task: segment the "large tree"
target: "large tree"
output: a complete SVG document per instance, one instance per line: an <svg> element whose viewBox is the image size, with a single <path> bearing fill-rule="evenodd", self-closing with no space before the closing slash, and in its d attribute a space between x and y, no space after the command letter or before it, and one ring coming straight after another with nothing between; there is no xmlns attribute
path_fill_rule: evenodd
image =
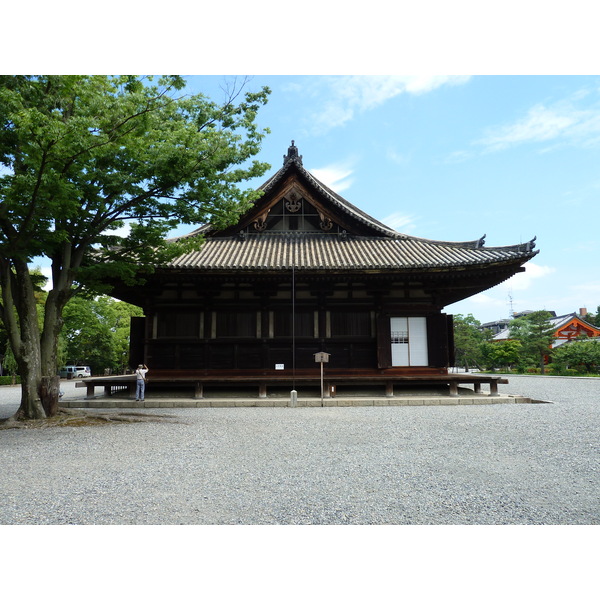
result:
<svg viewBox="0 0 600 600"><path fill-rule="evenodd" d="M500 368L504 368L511 369L513 365L519 363L521 357L522 347L521 341L508 339L507 340L492 342L486 342L481 346L483 360L491 369Z"/></svg>
<svg viewBox="0 0 600 600"><path fill-rule="evenodd" d="M553 354L553 364L562 369L570 368L578 372L588 374L597 372L600 365L600 341L592 339L586 338L581 340L567 343L556 349Z"/></svg>
<svg viewBox="0 0 600 600"><path fill-rule="evenodd" d="M480 367L481 357L481 346L489 334L480 330L480 323L471 313L466 316L457 313L453 318L454 326L454 333L456 366L464 366L466 371L472 366Z"/></svg>
<svg viewBox="0 0 600 600"><path fill-rule="evenodd" d="M236 87L221 104L200 95L182 95L185 81L177 76L161 77L158 81L130 76L0 76L0 274L1 298L0 311L22 379L22 400L15 419L43 418L46 414L40 398L41 378L56 375L57 345L65 303L85 285L94 287L108 275L131 281L142 269L150 269L199 243L196 237L167 243L164 236L177 225L212 222L217 226L231 225L256 197L256 191L240 189L239 183L264 174L269 165L251 160L259 151L265 132L256 125L257 110L267 101L268 88L252 93ZM51 287L45 302L42 326L38 325L35 291L29 265L35 257L48 257L52 267Z"/></svg>
<svg viewBox="0 0 600 600"><path fill-rule="evenodd" d="M90 298L81 294L68 301L63 313L62 348L63 364L81 364L90 366L93 375L102 375L107 368L116 373L123 373L129 362L129 348L130 320L132 316L142 316L143 312L141 308L116 300L105 295Z"/></svg>
<svg viewBox="0 0 600 600"><path fill-rule="evenodd" d="M551 346L554 339L553 332L550 321L552 315L547 311L542 310L533 312L524 316L512 320L509 325L511 338L519 341L522 345L522 355L526 361L529 357L535 364L535 360L539 364L541 373L545 374L545 363L546 359L551 353Z"/></svg>

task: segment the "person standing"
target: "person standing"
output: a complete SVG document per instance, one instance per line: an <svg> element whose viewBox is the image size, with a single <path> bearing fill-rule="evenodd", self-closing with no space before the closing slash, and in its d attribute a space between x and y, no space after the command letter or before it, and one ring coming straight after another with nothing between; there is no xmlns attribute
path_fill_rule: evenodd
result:
<svg viewBox="0 0 600 600"><path fill-rule="evenodd" d="M146 378L146 374L149 369L145 364L140 364L136 370L136 401L144 401L145 388Z"/></svg>

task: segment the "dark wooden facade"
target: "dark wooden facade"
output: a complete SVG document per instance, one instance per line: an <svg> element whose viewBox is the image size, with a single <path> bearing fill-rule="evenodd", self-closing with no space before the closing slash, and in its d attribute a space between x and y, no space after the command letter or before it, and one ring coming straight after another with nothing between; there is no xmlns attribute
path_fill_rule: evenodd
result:
<svg viewBox="0 0 600 600"><path fill-rule="evenodd" d="M314 353L323 351L331 354L329 367L349 369L376 369L392 367L390 316L413 314L396 296L404 297L405 291L391 285L389 290L371 289L357 282L303 281L289 272L288 281L276 280L257 281L253 284L219 284L213 281L203 282L213 290L210 294L199 293L195 287L177 284L174 288L165 283L163 290L172 292L170 300L145 307L148 317L137 319L132 332L133 359L162 369L239 370L276 369L276 365L284 365L285 369L315 368ZM424 372L433 366L438 373L452 363L452 318L423 304L411 307L415 315L426 320L428 362L412 365L412 372Z"/></svg>
<svg viewBox="0 0 600 600"><path fill-rule="evenodd" d="M206 237L201 250L180 257L154 273L144 285L130 287L115 285L113 295L144 308L145 317L132 322L131 363L145 362L152 369L205 373L280 375L317 369L313 354L322 351L331 354L328 367L340 373L442 375L453 362L452 317L443 313L445 306L486 289L523 270L522 265L536 254L533 243L485 249L483 239L461 243L426 240L401 234L380 223L319 182L304 167L293 141L281 169L262 186L263 196L235 226L220 232L204 226L192 234Z"/></svg>

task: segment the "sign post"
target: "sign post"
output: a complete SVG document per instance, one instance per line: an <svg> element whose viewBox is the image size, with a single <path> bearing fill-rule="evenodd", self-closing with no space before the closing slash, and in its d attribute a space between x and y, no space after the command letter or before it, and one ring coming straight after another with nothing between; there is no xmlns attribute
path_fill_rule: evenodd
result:
<svg viewBox="0 0 600 600"><path fill-rule="evenodd" d="M315 360L316 363L320 363L321 383L321 406L325 405L324 404L324 383L323 379L324 369L324 363L328 363L329 361L330 354L325 352L319 352L314 354Z"/></svg>

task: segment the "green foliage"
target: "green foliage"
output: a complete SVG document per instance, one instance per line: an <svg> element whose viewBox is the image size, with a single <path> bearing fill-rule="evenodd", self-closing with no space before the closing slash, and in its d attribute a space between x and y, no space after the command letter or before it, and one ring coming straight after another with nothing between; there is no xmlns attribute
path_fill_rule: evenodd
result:
<svg viewBox="0 0 600 600"><path fill-rule="evenodd" d="M512 320L510 324L510 337L518 341L522 344L522 348L521 355L523 364L529 361L536 361L540 368L542 375L545 371L545 360L551 353L551 345L554 339L553 333L550 324L551 313L545 311L536 311L525 316Z"/></svg>
<svg viewBox="0 0 600 600"><path fill-rule="evenodd" d="M241 190L237 183L263 174L269 166L256 161L246 164L257 153L266 131L260 131L254 121L259 109L267 100L269 89L247 94L237 105L232 99L219 106L201 95L177 97L183 82L180 77L162 77L158 83L129 76L0 76L0 163L6 167L0 179L0 220L10 225L0 237L0 255L18 255L28 260L37 255L63 260L80 255L79 280L95 280L109 272L132 278L136 264L146 267L168 260L190 246L188 239L166 245L164 235L178 224L211 222L220 228L233 223L257 196L256 190ZM129 234L123 238L115 232L129 223Z"/></svg>
<svg viewBox="0 0 600 600"><path fill-rule="evenodd" d="M481 346L487 335L487 332L482 332L479 328L481 323L470 314L466 316L458 314L453 317L454 327L455 360L456 366L463 366L467 369L472 366L476 366L480 365L482 358Z"/></svg>
<svg viewBox="0 0 600 600"><path fill-rule="evenodd" d="M598 306L595 314L591 312L587 312L589 313L583 317L583 320L587 322L596 327L600 327L600 306Z"/></svg>
<svg viewBox="0 0 600 600"><path fill-rule="evenodd" d="M122 373L127 366L129 355L130 316L144 316L141 308L103 296L92 298L76 296L65 306L63 314L64 319L62 353L64 363L90 365L93 375L102 375L105 369L110 369L114 373Z"/></svg>
<svg viewBox="0 0 600 600"><path fill-rule="evenodd" d="M4 356L2 363L3 370L11 375L17 374L18 366L14 356L13 352L9 344L7 342L6 346Z"/></svg>
<svg viewBox="0 0 600 600"><path fill-rule="evenodd" d="M492 369L517 369L520 373L545 374L547 368L553 374L569 375L580 374L596 374L600 369L600 340L589 340L585 338L581 341L565 344L553 350L551 346L555 339L550 322L551 315L546 311L538 311L511 321L510 326L510 339L498 342L484 342L481 346L481 359L483 364ZM594 315L587 321L594 324ZM546 366L546 360L552 361Z"/></svg>
<svg viewBox="0 0 600 600"><path fill-rule="evenodd" d="M16 376L17 377L10 375L12 376L0 376L0 385L9 385L20 384L21 380L20 381L20 377Z"/></svg>
<svg viewBox="0 0 600 600"><path fill-rule="evenodd" d="M493 369L499 368L510 369L521 362L522 343L517 340L505 340L497 342L489 342L482 345L483 362L489 367Z"/></svg>
<svg viewBox="0 0 600 600"><path fill-rule="evenodd" d="M600 340L585 340L567 343L554 350L553 357L553 366L555 371L560 373L572 370L579 374L583 373L586 374L598 372L600 368Z"/></svg>

